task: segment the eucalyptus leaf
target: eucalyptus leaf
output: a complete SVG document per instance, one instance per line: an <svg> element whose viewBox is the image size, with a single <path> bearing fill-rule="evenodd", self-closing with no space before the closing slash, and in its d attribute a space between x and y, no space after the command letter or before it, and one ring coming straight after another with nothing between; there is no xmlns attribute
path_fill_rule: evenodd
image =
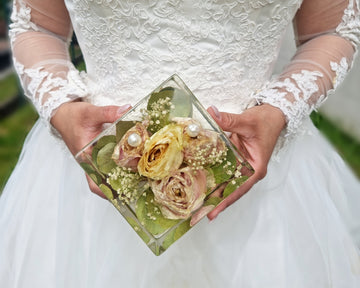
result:
<svg viewBox="0 0 360 288"><path fill-rule="evenodd" d="M107 199L111 200L114 199L112 190L107 186L104 184L100 184L99 187L100 189L104 194L107 198Z"/></svg>
<svg viewBox="0 0 360 288"><path fill-rule="evenodd" d="M110 177L106 179L108 180L107 181L112 188L113 189L116 191L121 190L122 186L121 178L117 178L117 179Z"/></svg>
<svg viewBox="0 0 360 288"><path fill-rule="evenodd" d="M210 197L204 202L203 206L215 205L214 206L216 207L222 200L222 198L218 197Z"/></svg>
<svg viewBox="0 0 360 288"><path fill-rule="evenodd" d="M155 203L153 193L149 190L144 193L138 200L136 206L136 214L138 219L143 226L154 236L162 234L170 228L177 224L181 220L174 220L163 217L159 208Z"/></svg>
<svg viewBox="0 0 360 288"><path fill-rule="evenodd" d="M91 164L85 162L81 162L83 163L80 163L80 165L87 174L91 174L96 173L96 171Z"/></svg>
<svg viewBox="0 0 360 288"><path fill-rule="evenodd" d="M247 176L241 176L241 177L234 179L229 182L225 188L223 193L223 197L226 198L228 196L241 186L249 177Z"/></svg>
<svg viewBox="0 0 360 288"><path fill-rule="evenodd" d="M170 123L169 117L170 107L170 102L167 104L159 104L168 97L170 101L173 97L174 92L174 88L170 87L167 87L157 92L152 93L148 101L147 107L150 117L150 123L148 129L151 133L155 133L163 127Z"/></svg>
<svg viewBox="0 0 360 288"><path fill-rule="evenodd" d="M177 88L170 87L166 87L158 92L153 92L149 99L147 106L147 110L150 112L157 112L158 114L157 118L152 118L153 122L149 126L148 128L153 134L161 128L170 123L171 119L174 117L192 117L192 102L189 94ZM171 101L166 104L159 104L167 101L161 101L167 98ZM149 114L153 116L153 114L149 113Z"/></svg>
<svg viewBox="0 0 360 288"><path fill-rule="evenodd" d="M94 168L92 165L84 162L79 164L81 165L81 166L84 170L94 182L98 185L102 182L102 178L99 174Z"/></svg>
<svg viewBox="0 0 360 288"><path fill-rule="evenodd" d="M174 92L173 97L171 101L174 106L174 109L170 110L170 113L169 118L171 119L174 117L191 117L193 112L193 111L192 101L189 94L184 92L184 91L179 89L175 89Z"/></svg>
<svg viewBox="0 0 360 288"><path fill-rule="evenodd" d="M102 137L101 137L94 146L92 152L92 157L93 161L97 164L97 155L100 149L102 148L109 143L116 143L116 137L113 135L106 135Z"/></svg>
<svg viewBox="0 0 360 288"><path fill-rule="evenodd" d="M124 135L125 135L128 130L134 126L135 126L134 121L119 121L116 125L116 142L119 142Z"/></svg>
<svg viewBox="0 0 360 288"><path fill-rule="evenodd" d="M90 173L92 174L88 174L91 179L98 185L101 183L102 183L102 177L97 173Z"/></svg>
<svg viewBox="0 0 360 288"><path fill-rule="evenodd" d="M109 143L116 143L116 137L113 135L106 135L102 137L97 141L97 142L95 146L95 147L100 148L101 148L108 144Z"/></svg>
<svg viewBox="0 0 360 288"><path fill-rule="evenodd" d="M215 182L216 184L220 184L225 182L229 180L233 175L236 169L236 158L234 154L231 149L228 149L226 157L223 163L215 165L216 166L211 167L212 170L214 175Z"/></svg>
<svg viewBox="0 0 360 288"><path fill-rule="evenodd" d="M113 153L116 143L110 142L101 148L97 154L96 162L99 170L103 173L107 174L111 172L111 170L117 166L115 162L113 161L111 157Z"/></svg>
<svg viewBox="0 0 360 288"><path fill-rule="evenodd" d="M152 93L148 101L147 108L148 112L149 111L153 110L152 105L158 102L159 100L167 98L167 97L171 99L169 100L172 100L174 94L175 88L171 87L166 87L157 92Z"/></svg>

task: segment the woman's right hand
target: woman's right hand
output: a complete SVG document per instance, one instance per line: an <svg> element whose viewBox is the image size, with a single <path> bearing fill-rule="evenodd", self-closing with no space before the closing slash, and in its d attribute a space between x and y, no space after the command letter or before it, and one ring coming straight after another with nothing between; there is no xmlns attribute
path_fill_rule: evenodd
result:
<svg viewBox="0 0 360 288"><path fill-rule="evenodd" d="M51 120L51 123L55 129L59 132L63 140L72 154L74 155L78 152L88 143L100 133L103 129L103 124L108 123L112 123L130 109L131 105L117 106L108 106L100 107L84 102L68 102L60 106ZM87 178L91 191L100 196L106 198L96 184L87 175Z"/></svg>
<svg viewBox="0 0 360 288"><path fill-rule="evenodd" d="M240 114L235 114L220 112L214 107L208 109L208 111L214 119L224 131L231 132L230 140L235 144L256 171L246 182L235 191L227 197L213 210L207 216L212 221L218 214L236 201L251 189L252 186L260 180L264 178L267 172L267 167L280 133L286 127L286 118L281 110L268 104L263 104L248 109Z"/></svg>

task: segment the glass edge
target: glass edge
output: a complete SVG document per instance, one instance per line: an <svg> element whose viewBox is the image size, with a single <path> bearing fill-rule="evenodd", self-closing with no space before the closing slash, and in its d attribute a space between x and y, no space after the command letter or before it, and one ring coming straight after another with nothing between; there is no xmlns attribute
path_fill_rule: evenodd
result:
<svg viewBox="0 0 360 288"><path fill-rule="evenodd" d="M90 147L94 145L99 139L105 135L107 130L112 128L119 122L125 119L131 112L135 110L155 92L163 88L172 81L176 83L179 87L184 89L190 96L193 104L198 110L200 114L204 117L209 124L216 132L220 133L221 137L229 149L231 149L237 159L242 163L246 162L250 166L253 170L253 168L248 162L242 154L237 148L230 140L221 128L211 116L205 108L194 94L177 73L175 73L161 83L154 89L134 105L132 108L101 132L92 140L87 144L78 152L75 155L76 160L79 160L82 154ZM148 245L154 242L156 246L157 245L162 246L162 242L164 237L171 231L175 229L185 221L189 219L184 219L157 237L149 232L138 220L137 223L152 241L146 243L142 238L142 240L155 255L158 256L168 249L173 243L168 247L162 251L158 255L156 251ZM115 206L110 199L107 200L113 204L118 211L125 219L132 228L131 223L127 219L123 213ZM128 210L134 218L132 219L137 219L136 215L132 209L126 205ZM135 230L136 234L138 232Z"/></svg>

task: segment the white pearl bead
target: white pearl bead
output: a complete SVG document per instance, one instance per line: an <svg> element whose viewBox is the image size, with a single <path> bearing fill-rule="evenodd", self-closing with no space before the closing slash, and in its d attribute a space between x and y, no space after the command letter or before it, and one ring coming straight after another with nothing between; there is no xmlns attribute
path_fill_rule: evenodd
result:
<svg viewBox="0 0 360 288"><path fill-rule="evenodd" d="M141 144L142 140L140 136L136 133L133 133L129 135L128 140L127 140L129 145L133 147L137 147Z"/></svg>
<svg viewBox="0 0 360 288"><path fill-rule="evenodd" d="M187 127L186 131L189 136L192 137L196 137L198 136L200 132L200 128L199 125L195 124L189 124Z"/></svg>

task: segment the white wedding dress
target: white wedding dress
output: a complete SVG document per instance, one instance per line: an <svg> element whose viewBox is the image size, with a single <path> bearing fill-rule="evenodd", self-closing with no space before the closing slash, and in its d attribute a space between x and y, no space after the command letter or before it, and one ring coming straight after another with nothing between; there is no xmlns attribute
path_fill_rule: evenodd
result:
<svg viewBox="0 0 360 288"><path fill-rule="evenodd" d="M166 0L119 1L115 0L65 0L68 15L60 0L49 1L47 5L37 1L21 0L15 6L11 33L15 63L25 90L42 117L28 136L18 163L0 198L0 287L108 287L208 287L281 288L360 287L360 183L339 156L313 126L306 115L324 99L323 95L340 83L351 62L353 48L359 41L359 1L337 1L346 4L331 7L341 11L339 20L331 31L307 30L297 39L304 42L293 62L282 75L270 81L283 35L303 1L298 0L224 0L220 1ZM222 111L238 113L260 101L270 103L281 108L288 118L288 125L269 164L267 176L253 187L250 191L211 222L204 219L188 232L159 257L155 256L112 205L90 192L82 169L49 127L48 120L60 104L80 97L97 105L136 103L174 73L178 73L205 106L215 105ZM70 18L85 58L87 72L80 74L68 63L67 46L70 34ZM338 41L344 47L331 45L319 46L328 53L315 52L322 39ZM325 9L317 17L325 17L329 11ZM53 13L52 22L45 16Z"/></svg>

